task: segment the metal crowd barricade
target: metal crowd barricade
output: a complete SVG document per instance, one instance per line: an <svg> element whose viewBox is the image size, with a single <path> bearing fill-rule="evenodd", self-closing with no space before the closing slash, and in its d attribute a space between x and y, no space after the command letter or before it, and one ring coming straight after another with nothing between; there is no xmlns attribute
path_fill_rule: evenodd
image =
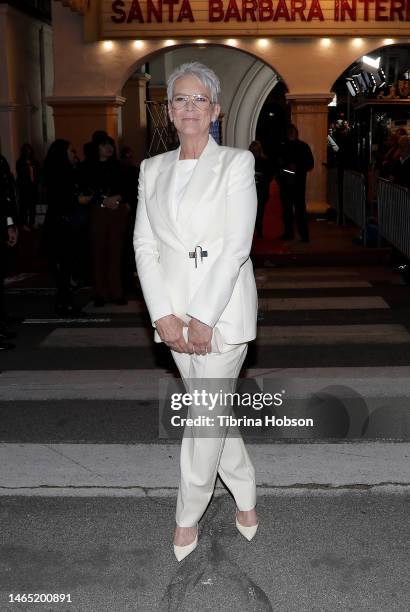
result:
<svg viewBox="0 0 410 612"><path fill-rule="evenodd" d="M327 168L327 202L333 209L337 211L339 218L340 212L340 206L338 188L338 167L331 165L327 163L322 164Z"/></svg>
<svg viewBox="0 0 410 612"><path fill-rule="evenodd" d="M366 221L367 223L366 214L367 193L366 190L366 179L363 174L350 170L345 169L343 176L343 214L355 223L359 227L363 230L363 243L366 247L367 240Z"/></svg>
<svg viewBox="0 0 410 612"><path fill-rule="evenodd" d="M377 185L377 196L378 216L379 236L383 237L391 244L406 256L410 258L410 189L393 183L384 179L379 179Z"/></svg>

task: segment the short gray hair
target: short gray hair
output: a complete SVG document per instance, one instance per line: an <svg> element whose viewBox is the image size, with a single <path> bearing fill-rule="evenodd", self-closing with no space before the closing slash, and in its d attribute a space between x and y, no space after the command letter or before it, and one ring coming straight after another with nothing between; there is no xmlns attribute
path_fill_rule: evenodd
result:
<svg viewBox="0 0 410 612"><path fill-rule="evenodd" d="M212 103L217 103L219 98L220 90L220 82L218 77L212 69L199 62L191 62L189 63L185 63L177 67L170 75L167 82L167 95L169 103L172 100L174 87L176 80L184 76L191 75L199 79L202 84L208 89Z"/></svg>

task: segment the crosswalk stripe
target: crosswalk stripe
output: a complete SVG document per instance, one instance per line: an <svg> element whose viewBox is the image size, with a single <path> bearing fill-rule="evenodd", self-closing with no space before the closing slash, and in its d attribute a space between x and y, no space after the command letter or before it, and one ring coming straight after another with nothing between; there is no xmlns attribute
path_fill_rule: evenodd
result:
<svg viewBox="0 0 410 612"><path fill-rule="evenodd" d="M56 295L56 289L52 287L11 287L7 289L7 294L12 295L23 295L27 296L30 295L39 296L37 295L47 296Z"/></svg>
<svg viewBox="0 0 410 612"><path fill-rule="evenodd" d="M255 268L254 273L256 278L262 277L267 278L274 278L283 277L287 279L292 278L316 278L325 277L329 278L340 277L350 277L353 279L360 276L360 272L354 269L341 267L327 267L323 268L317 267L309 267L297 268L283 267L281 268Z"/></svg>
<svg viewBox="0 0 410 612"><path fill-rule="evenodd" d="M388 309L390 305L380 296L333 296L331 297L309 297L287 298L259 298L259 309L263 311L284 310L282 311L297 310L351 310Z"/></svg>
<svg viewBox="0 0 410 612"><path fill-rule="evenodd" d="M363 325L355 324L353 325L311 325L265 326L261 328L256 340L256 344L262 346L321 344L400 344L410 342L410 336L405 326L398 324L373 324ZM40 347L47 348L116 347L152 347L153 341L153 331L140 327L83 328L58 328L54 330L41 342Z"/></svg>
<svg viewBox="0 0 410 612"><path fill-rule="evenodd" d="M93 317L81 318L77 318L71 317L69 318L28 318L23 321L23 324L39 325L46 324L63 324L88 323L109 323L112 319L108 317L92 318Z"/></svg>
<svg viewBox="0 0 410 612"><path fill-rule="evenodd" d="M298 345L315 344L319 345L340 344L398 344L410 342L410 335L405 326L398 324L355 324L351 325L316 325L264 326L255 342L260 346L289 345Z"/></svg>
<svg viewBox="0 0 410 612"><path fill-rule="evenodd" d="M147 312L146 306L144 300L129 300L127 305L117 305L109 303L103 306L99 307L95 307L92 302L88 303L87 305L82 308L83 312L93 314L130 314L143 313Z"/></svg>
<svg viewBox="0 0 410 612"><path fill-rule="evenodd" d="M94 400L158 400L159 381L177 380L175 374L164 368L155 369L111 370L43 370L5 371L0 374L0 401L25 401L77 399ZM272 380L287 386L294 396L307 396L332 385L345 386L366 397L385 398L410 396L410 366L368 367L293 368L266 369L260 368L250 368L244 371L242 381L257 379L259 384L264 380Z"/></svg>
<svg viewBox="0 0 410 612"><path fill-rule="evenodd" d="M300 279L289 281L274 279L256 279L256 284L258 289L311 289L334 288L368 288L373 286L368 281L360 280L324 280L326 279L314 280Z"/></svg>
<svg viewBox="0 0 410 612"><path fill-rule="evenodd" d="M21 273L16 275L7 277L5 278L4 283L5 287L8 287L12 285L17 283L22 282L28 279L36 276L36 273Z"/></svg>
<svg viewBox="0 0 410 612"><path fill-rule="evenodd" d="M401 282L401 274L385 267L371 266L369 267L358 267L354 268L338 267L294 267L274 267L256 268L254 271L256 279L262 279L303 280L335 279L344 280L362 280L383 282L389 284Z"/></svg>
<svg viewBox="0 0 410 612"><path fill-rule="evenodd" d="M321 310L338 309L343 310L366 309L385 309L390 307L383 298L379 296L334 296L326 297L319 297L271 298L259 297L259 310L263 311L282 310L286 311L291 310ZM147 312L145 304L143 300L130 300L126 306L118 306L111 304L96 308L91 302L83 308L83 312L91 314L138 314ZM291 288L303 289L304 287L295 285ZM315 288L326 287L323 285L317 284ZM348 288L347 284L338 286ZM278 284L274 288L281 288ZM363 287L364 285L356 285Z"/></svg>

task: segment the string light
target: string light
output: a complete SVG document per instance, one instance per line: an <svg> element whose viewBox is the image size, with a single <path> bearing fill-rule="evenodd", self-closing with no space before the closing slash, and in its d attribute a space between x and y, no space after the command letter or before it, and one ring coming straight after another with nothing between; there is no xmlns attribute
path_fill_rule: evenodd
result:
<svg viewBox="0 0 410 612"><path fill-rule="evenodd" d="M359 38L354 38L352 41L353 46L356 47L361 47L363 44L363 39Z"/></svg>
<svg viewBox="0 0 410 612"><path fill-rule="evenodd" d="M263 38L264 39L258 39L258 45L263 48L266 48L268 45L268 40Z"/></svg>

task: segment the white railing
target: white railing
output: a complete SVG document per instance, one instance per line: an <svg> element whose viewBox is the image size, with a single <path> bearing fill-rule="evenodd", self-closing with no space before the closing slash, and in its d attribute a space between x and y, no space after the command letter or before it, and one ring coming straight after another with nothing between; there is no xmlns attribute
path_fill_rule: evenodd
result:
<svg viewBox="0 0 410 612"><path fill-rule="evenodd" d="M378 214L379 236L384 238L402 253L410 258L410 189L393 183L384 179L379 179L377 185L377 200Z"/></svg>
<svg viewBox="0 0 410 612"><path fill-rule="evenodd" d="M363 230L363 243L366 247L366 224L367 220L366 209L367 198L366 187L366 179L363 174L350 170L345 169L343 176L343 214L355 223L359 227Z"/></svg>
<svg viewBox="0 0 410 612"><path fill-rule="evenodd" d="M339 191L338 180L339 182L339 168L326 163L322 165L326 166L327 172L327 202L333 209L337 211L339 217L340 212Z"/></svg>

